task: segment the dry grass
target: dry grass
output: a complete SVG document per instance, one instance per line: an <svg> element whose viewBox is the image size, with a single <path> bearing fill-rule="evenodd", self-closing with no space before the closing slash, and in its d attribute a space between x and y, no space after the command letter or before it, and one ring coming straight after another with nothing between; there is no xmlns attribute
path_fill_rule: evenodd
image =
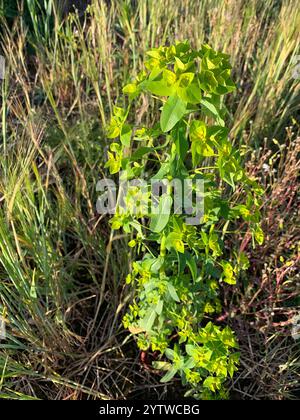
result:
<svg viewBox="0 0 300 420"><path fill-rule="evenodd" d="M300 278L299 274L300 262L300 215L299 208L300 143L299 128L287 127L285 142L281 145L274 139L276 151L271 151L267 146L268 142L265 138L264 146L253 152L247 166L250 174L261 181L266 191L265 198L262 208L263 226L266 237L264 245L252 251L247 236L241 243L241 248L248 253L251 264L249 271L236 290L225 293L228 318L238 335L241 348L241 368L232 388L238 398L257 399L280 399L299 398L300 360L299 343L293 339L291 334L300 312Z"/></svg>

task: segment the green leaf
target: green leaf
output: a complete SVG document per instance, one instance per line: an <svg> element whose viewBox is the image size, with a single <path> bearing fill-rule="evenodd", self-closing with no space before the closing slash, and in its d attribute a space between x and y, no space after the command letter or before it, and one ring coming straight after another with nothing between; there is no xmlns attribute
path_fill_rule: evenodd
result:
<svg viewBox="0 0 300 420"><path fill-rule="evenodd" d="M198 349L194 346L196 345L188 344L185 346L186 352L189 356L193 356L195 354L195 350L196 350Z"/></svg>
<svg viewBox="0 0 300 420"><path fill-rule="evenodd" d="M167 358L171 359L169 360L174 360L175 354L176 354L174 350L169 348L167 348L165 352Z"/></svg>
<svg viewBox="0 0 300 420"><path fill-rule="evenodd" d="M157 258L156 258L151 266L151 272L156 273L158 273L164 262L164 258L160 256Z"/></svg>
<svg viewBox="0 0 300 420"><path fill-rule="evenodd" d="M160 50L156 48L154 48L152 49L147 51L146 54L151 57L159 60L163 57L162 56Z"/></svg>
<svg viewBox="0 0 300 420"><path fill-rule="evenodd" d="M209 237L208 243L209 249L211 249L213 252L213 256L217 256L222 254L222 251L220 247L218 235L214 233L211 233Z"/></svg>
<svg viewBox="0 0 300 420"><path fill-rule="evenodd" d="M186 266L186 258L185 254L178 253L177 255L178 261L178 274L179 274L183 273Z"/></svg>
<svg viewBox="0 0 300 420"><path fill-rule="evenodd" d="M182 71L186 70L185 69L185 64L177 57L175 57L175 61L178 69Z"/></svg>
<svg viewBox="0 0 300 420"><path fill-rule="evenodd" d="M155 321L157 314L155 310L157 308L152 308L148 310L144 318L139 321L139 325L144 331L149 332L150 332Z"/></svg>
<svg viewBox="0 0 300 420"><path fill-rule="evenodd" d="M185 102L196 105L196 104L200 103L202 95L201 94L201 90L197 82L198 81L193 81L194 77L194 73L185 73L180 76L180 77L177 83L177 93L180 98Z"/></svg>
<svg viewBox="0 0 300 420"><path fill-rule="evenodd" d="M256 241L259 245L262 245L264 241L264 233L261 227L257 224L255 227L254 232L254 237Z"/></svg>
<svg viewBox="0 0 300 420"><path fill-rule="evenodd" d="M144 88L153 94L159 96L169 96L175 93L175 87L173 86L168 85L164 79L157 81L149 81L143 84Z"/></svg>
<svg viewBox="0 0 300 420"><path fill-rule="evenodd" d="M175 288L171 283L167 283L167 285L168 291L172 299L176 302L180 302L180 300L177 293Z"/></svg>
<svg viewBox="0 0 300 420"><path fill-rule="evenodd" d="M161 383L165 383L170 381L175 375L177 373L177 369L174 367L172 367L164 376L160 381Z"/></svg>
<svg viewBox="0 0 300 420"><path fill-rule="evenodd" d="M185 363L184 365L184 369L192 369L194 368L196 364L193 358L189 358Z"/></svg>
<svg viewBox="0 0 300 420"><path fill-rule="evenodd" d="M223 270L223 281L231 285L236 284L236 280L234 276L234 270L232 266L229 262L224 261L222 262Z"/></svg>
<svg viewBox="0 0 300 420"><path fill-rule="evenodd" d="M162 313L163 307L163 301L161 300L159 300L156 306L155 310L158 315L160 315Z"/></svg>
<svg viewBox="0 0 300 420"><path fill-rule="evenodd" d="M176 95L171 95L168 99L164 105L161 113L160 122L161 128L163 132L168 132L181 120L184 115L186 111L186 103Z"/></svg>
<svg viewBox="0 0 300 420"><path fill-rule="evenodd" d="M122 108L123 107L114 106L113 108L113 112L114 116L118 118L118 119L120 119L118 120L123 122L125 120L126 116L126 109Z"/></svg>
<svg viewBox="0 0 300 420"><path fill-rule="evenodd" d="M126 124L122 127L120 138L121 142L124 146L129 147L130 145L131 138L132 132L131 126Z"/></svg>
<svg viewBox="0 0 300 420"><path fill-rule="evenodd" d="M33 274L30 290L30 297L34 299L37 299L37 290L35 282L35 271Z"/></svg>
<svg viewBox="0 0 300 420"><path fill-rule="evenodd" d="M170 162L166 162L162 164L159 170L151 179L164 179L166 175L170 172Z"/></svg>
<svg viewBox="0 0 300 420"><path fill-rule="evenodd" d="M198 274L197 265L195 259L190 253L186 252L185 251L186 261L192 275L194 282L197 278Z"/></svg>
<svg viewBox="0 0 300 420"><path fill-rule="evenodd" d="M134 99L139 94L140 90L135 83L131 83L124 86L123 90L122 90L125 95L129 96L129 98Z"/></svg>
<svg viewBox="0 0 300 420"><path fill-rule="evenodd" d="M194 78L194 73L182 73L178 81L178 84L179 88L187 88L192 82Z"/></svg>
<svg viewBox="0 0 300 420"><path fill-rule="evenodd" d="M209 376L211 377L207 377L203 383L203 385L204 387L209 389L213 392L217 392L216 391L221 388L222 383L221 378L217 377L213 377Z"/></svg>
<svg viewBox="0 0 300 420"><path fill-rule="evenodd" d="M182 240L182 233L172 232L167 236L166 241L166 247L168 250L173 249L174 249L180 253L184 254L184 244Z"/></svg>
<svg viewBox="0 0 300 420"><path fill-rule="evenodd" d="M189 144L187 139L185 126L181 125L177 127L179 128L174 129L173 137L175 140L176 150L179 157L183 160L184 160L189 148Z"/></svg>
<svg viewBox="0 0 300 420"><path fill-rule="evenodd" d="M215 90L215 89L218 85L218 83L215 77L213 72L208 70L205 70L201 72L199 76L201 90L202 88L204 91L205 92L211 92Z"/></svg>
<svg viewBox="0 0 300 420"><path fill-rule="evenodd" d="M152 232L156 232L158 233L162 231L165 227L169 221L172 204L173 202L172 197L167 194L165 194L160 197L159 207L158 205L157 213L152 216L150 225L150 229Z"/></svg>
<svg viewBox="0 0 300 420"><path fill-rule="evenodd" d="M200 103L204 109L204 113L208 114L209 117L211 113L215 120L216 118L217 123L223 127L225 125L224 121L221 117L218 110L217 110L216 106L207 99L202 99Z"/></svg>
<svg viewBox="0 0 300 420"><path fill-rule="evenodd" d="M202 97L200 88L199 88L198 84L197 84L193 82L192 84L187 87L185 91L184 98L187 102L194 105L200 103Z"/></svg>
<svg viewBox="0 0 300 420"><path fill-rule="evenodd" d="M110 123L107 127L106 129L107 133L107 138L112 139L118 137L120 134L120 123L117 119L116 117L112 117Z"/></svg>
<svg viewBox="0 0 300 420"><path fill-rule="evenodd" d="M170 370L171 366L172 367L171 363L163 361L155 361L151 363L154 369L166 371Z"/></svg>
<svg viewBox="0 0 300 420"><path fill-rule="evenodd" d="M239 269L242 270L247 270L249 268L250 264L249 260L247 256L244 252L240 252L237 258L238 262Z"/></svg>
<svg viewBox="0 0 300 420"><path fill-rule="evenodd" d="M193 120L190 126L190 138L192 143L192 147L191 147L193 166L195 166L199 163L200 159L203 155L203 151L206 146L207 136L207 130L206 125L203 121L197 120ZM213 149L212 152L213 154Z"/></svg>

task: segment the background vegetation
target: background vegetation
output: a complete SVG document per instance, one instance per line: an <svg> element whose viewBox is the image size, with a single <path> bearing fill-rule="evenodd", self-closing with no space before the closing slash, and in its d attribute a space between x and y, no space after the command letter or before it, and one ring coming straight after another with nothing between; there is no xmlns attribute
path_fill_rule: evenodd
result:
<svg viewBox="0 0 300 420"><path fill-rule="evenodd" d="M266 193L262 210L266 240L262 247L251 250L249 235L241 236L234 245L247 253L251 263L249 269L237 286L223 286L223 312L215 322L226 322L237 332L241 353L241 367L229 386L231 399L284 399L299 398L299 343L290 336L294 318L300 311L299 288L299 170L300 166L299 109L300 84L294 73L297 56L300 52L300 11L296 1L222 0L166 0L162 2L151 0L93 0L85 15L71 14L63 16L51 0L14 2L2 0L0 4L1 28L0 52L6 58L6 76L1 83L0 222L0 312L6 323L7 339L0 342L0 398L48 398L55 399L181 397L184 393L176 379L170 384L159 384L160 376L150 365L154 355L138 353L132 337L122 328L121 320L132 295L124 281L132 257L127 247L128 237L120 235L109 242L110 229L107 219L96 214L96 182L103 173L107 143L105 128L122 86L141 69L147 49L179 39L189 39L194 48L207 41L213 48L230 54L234 80L239 87L227 100L227 123L231 128L231 141L240 145L248 172L264 186ZM154 104L145 100L134 111L135 117L153 121L158 111Z"/></svg>

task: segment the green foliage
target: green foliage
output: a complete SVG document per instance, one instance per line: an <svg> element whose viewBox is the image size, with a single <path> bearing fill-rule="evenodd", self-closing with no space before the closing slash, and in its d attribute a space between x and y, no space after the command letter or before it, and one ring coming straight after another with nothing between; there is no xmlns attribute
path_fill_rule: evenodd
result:
<svg viewBox="0 0 300 420"><path fill-rule="evenodd" d="M153 179L200 178L205 184L204 201L204 213L197 226L187 225L183 214L172 213L173 194L171 187L161 197L155 212L147 216L149 220L148 226L141 226L141 218L128 209L119 209L111 221L113 229L124 228L125 232L135 232L136 238L128 244L144 255L142 259L133 263L127 282L135 288L135 298L124 320L124 326L137 336L140 349L158 351L170 361L163 366L167 372L161 382L170 381L177 373L182 378L182 382L190 387L192 395L206 399L216 393L225 397L224 383L228 377L232 377L237 367L239 356L236 350L238 346L230 327L222 328L207 320L222 309L217 290L223 282L234 286L240 270L247 267L245 254L237 254L236 261L227 261L224 239L227 234L229 224L242 217L253 233L253 240L262 244L263 234L259 224L259 196L261 191L254 181L247 177L241 165L239 151L233 149L223 122L220 96L233 90L234 86L230 78L229 56L214 51L206 44L198 51L192 50L188 42L179 42L172 46L153 49L148 52L149 59L146 63L147 72L141 73L136 81L126 86L123 91L129 98L128 109L115 111L108 129L109 137L120 136L120 142L111 145L119 159L109 153L108 167L113 175L122 168L129 178L142 174L146 162L157 162L152 165ZM132 103L138 95L148 93L158 96L162 102L160 124L153 127L131 127L130 145L122 140L122 129ZM245 203L234 205L233 192L238 188L244 191ZM136 149L135 141L144 143ZM211 124L212 119L217 120L217 125ZM149 200L149 195L145 194L145 201Z"/></svg>
<svg viewBox="0 0 300 420"><path fill-rule="evenodd" d="M161 128L163 132L168 132L181 120L184 115L186 111L186 104L180 97L175 94L169 97L164 106L161 115L160 122Z"/></svg>
<svg viewBox="0 0 300 420"><path fill-rule="evenodd" d="M28 36L34 43L49 40L54 26L54 14L55 2L52 0L26 0L22 1L12 0L0 0L0 19L2 15L11 25L17 16L22 16L24 24L28 27Z"/></svg>

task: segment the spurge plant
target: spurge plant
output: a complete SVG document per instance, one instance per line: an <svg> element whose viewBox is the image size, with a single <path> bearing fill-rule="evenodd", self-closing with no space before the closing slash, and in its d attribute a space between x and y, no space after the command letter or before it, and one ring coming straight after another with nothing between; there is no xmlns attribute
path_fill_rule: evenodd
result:
<svg viewBox="0 0 300 420"><path fill-rule="evenodd" d="M124 107L115 107L108 130L108 138L118 139L110 144L109 158L106 165L112 174L120 173L120 180L144 177L149 185L152 180L166 180L170 183L158 200L157 206L150 206L151 199L150 190L141 189L136 185L127 189L124 201L126 206L117 205L116 212L111 221L113 231L121 229L132 236L129 244L137 257L126 280L132 287L134 295L128 312L124 318L124 326L137 336L137 342L140 349L162 355L153 364L155 368L165 371L162 382L168 382L176 375L180 376L183 384L189 387L187 394L201 399L226 397L225 381L236 372L239 359L238 346L233 331L227 326L214 325L213 320L222 309L219 292L224 283L234 286L241 271L248 268L249 262L244 253L229 248L247 233L251 233L253 242L262 243L263 233L259 224L259 198L261 190L254 180L248 178L241 165L241 150L234 148L229 138L229 131L224 124L223 96L236 88L231 79L231 68L228 55L216 52L206 44L199 50L192 50L188 42L179 42L171 46L163 46L147 52L146 69L140 73L134 81L124 87ZM195 224L186 223L187 214L181 214L172 207L175 201L174 190L170 181L175 180L201 181L203 211ZM135 112L130 112L136 103L138 109L140 97L150 94L154 100L149 102L154 112L146 118L149 122L155 113L155 104L160 103L160 120L150 126L128 122ZM235 231L236 221L239 217L244 220L245 232ZM132 211L141 202L149 211Z"/></svg>

